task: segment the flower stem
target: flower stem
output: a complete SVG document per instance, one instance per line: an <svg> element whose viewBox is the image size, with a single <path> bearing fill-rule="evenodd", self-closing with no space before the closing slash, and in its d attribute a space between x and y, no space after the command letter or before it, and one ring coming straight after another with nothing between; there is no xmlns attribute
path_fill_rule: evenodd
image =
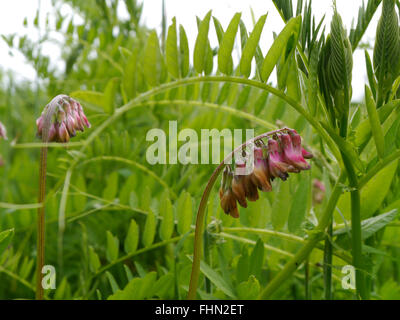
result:
<svg viewBox="0 0 400 320"><path fill-rule="evenodd" d="M37 219L37 264L36 287L36 300L42 300L43 298L44 292L42 284L42 270L44 265L45 249L45 209L44 202L45 204L46 184L47 155L47 147L42 147L41 152L40 164L39 173L39 192L38 203L42 204L42 206L38 208Z"/></svg>
<svg viewBox="0 0 400 320"><path fill-rule="evenodd" d="M37 219L37 252L36 297L37 300L42 300L44 295L42 283L43 276L42 271L44 265L45 255L45 206L46 184L47 158L49 137L49 133L52 122L52 119L57 106L56 99L58 96L49 103L44 116L42 134L42 141L44 144L41 149L41 153L39 169L39 191L38 202L42 206L38 208Z"/></svg>

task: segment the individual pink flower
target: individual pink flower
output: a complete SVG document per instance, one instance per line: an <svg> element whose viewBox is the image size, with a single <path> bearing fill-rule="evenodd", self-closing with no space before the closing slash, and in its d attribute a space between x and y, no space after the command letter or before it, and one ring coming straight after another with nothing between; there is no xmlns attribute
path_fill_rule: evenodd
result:
<svg viewBox="0 0 400 320"><path fill-rule="evenodd" d="M291 164L295 168L299 170L307 170L311 168L310 164L306 162L302 154L301 137L296 132L292 132L289 134L284 134L280 136L281 140L284 157L286 163Z"/></svg>
<svg viewBox="0 0 400 320"><path fill-rule="evenodd" d="M285 162L280 145L277 141L273 139L269 139L268 142L268 165L269 171L272 177L276 178L280 178L285 181L289 177L288 172L293 171L293 167L289 164Z"/></svg>

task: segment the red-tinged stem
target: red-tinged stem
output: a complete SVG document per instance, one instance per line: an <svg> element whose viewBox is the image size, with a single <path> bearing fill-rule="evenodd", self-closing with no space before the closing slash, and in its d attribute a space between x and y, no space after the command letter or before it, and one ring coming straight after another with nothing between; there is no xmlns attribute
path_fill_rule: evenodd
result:
<svg viewBox="0 0 400 320"><path fill-rule="evenodd" d="M39 191L38 202L42 206L38 208L37 219L37 258L36 281L36 300L42 300L44 295L44 290L42 284L43 275L42 272L45 260L45 207L46 185L47 157L47 153L48 149L47 144L49 141L49 133L55 111L57 106L57 102L60 96L56 96L49 104L45 114L44 115L42 133L42 141L44 145L41 149L40 165L39 170Z"/></svg>

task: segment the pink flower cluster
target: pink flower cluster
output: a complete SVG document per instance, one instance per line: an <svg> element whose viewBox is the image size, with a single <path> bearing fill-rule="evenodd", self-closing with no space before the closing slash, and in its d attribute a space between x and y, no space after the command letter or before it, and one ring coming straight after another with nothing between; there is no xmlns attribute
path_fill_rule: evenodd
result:
<svg viewBox="0 0 400 320"><path fill-rule="evenodd" d="M59 95L52 100L44 109L41 116L36 121L38 131L37 132L38 136L42 138L45 126L46 118L50 112L52 112L47 142L68 142L70 138L75 136L77 131L82 131L83 133L85 127L90 128L90 124L86 116L80 103L68 96L64 95ZM55 108L54 112L51 108Z"/></svg>
<svg viewBox="0 0 400 320"><path fill-rule="evenodd" d="M221 206L225 213L230 215L235 218L239 217L237 202L243 207L247 208L247 200L252 201L256 201L259 197L258 190L265 192L273 191L271 183L275 178L279 178L284 181L289 177L289 173L298 173L303 170L308 170L312 166L304 159L310 159L314 156L302 147L300 135L294 130L288 129L283 133L278 133L268 140L267 145L263 144L254 148L254 171L249 175L235 175L231 167L227 166L223 172L222 183L219 193ZM235 163L239 167L244 167L246 163Z"/></svg>

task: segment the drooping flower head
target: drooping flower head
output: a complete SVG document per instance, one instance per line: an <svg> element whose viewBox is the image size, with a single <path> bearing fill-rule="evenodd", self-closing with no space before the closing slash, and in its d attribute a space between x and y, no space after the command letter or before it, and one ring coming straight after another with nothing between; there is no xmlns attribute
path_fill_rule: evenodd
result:
<svg viewBox="0 0 400 320"><path fill-rule="evenodd" d="M77 130L83 132L85 127L90 128L90 124L79 102L66 95L58 95L45 107L41 115L36 121L38 132L37 130L37 135L48 142L68 142L70 138L75 136ZM47 127L49 129L45 132ZM46 132L47 134L47 140L46 137Z"/></svg>
<svg viewBox="0 0 400 320"><path fill-rule="evenodd" d="M219 193L221 201L221 206L225 213L229 214L234 217L238 217L239 213L237 207L237 201L242 207L247 208L247 200L252 201L257 201L259 197L258 189L264 192L272 191L271 181L275 178L279 178L284 181L289 177L289 173L299 173L300 171L310 169L310 165L305 160L313 157L313 155L302 147L300 135L295 130L284 128L267 135L269 138L267 146L261 139L254 142L256 146L253 150L254 159L245 154L245 162L236 162L236 168L245 168L249 161L254 162L253 170L250 174L244 175L238 175L244 170L239 170L235 175L230 167L226 167L223 174L222 183Z"/></svg>

